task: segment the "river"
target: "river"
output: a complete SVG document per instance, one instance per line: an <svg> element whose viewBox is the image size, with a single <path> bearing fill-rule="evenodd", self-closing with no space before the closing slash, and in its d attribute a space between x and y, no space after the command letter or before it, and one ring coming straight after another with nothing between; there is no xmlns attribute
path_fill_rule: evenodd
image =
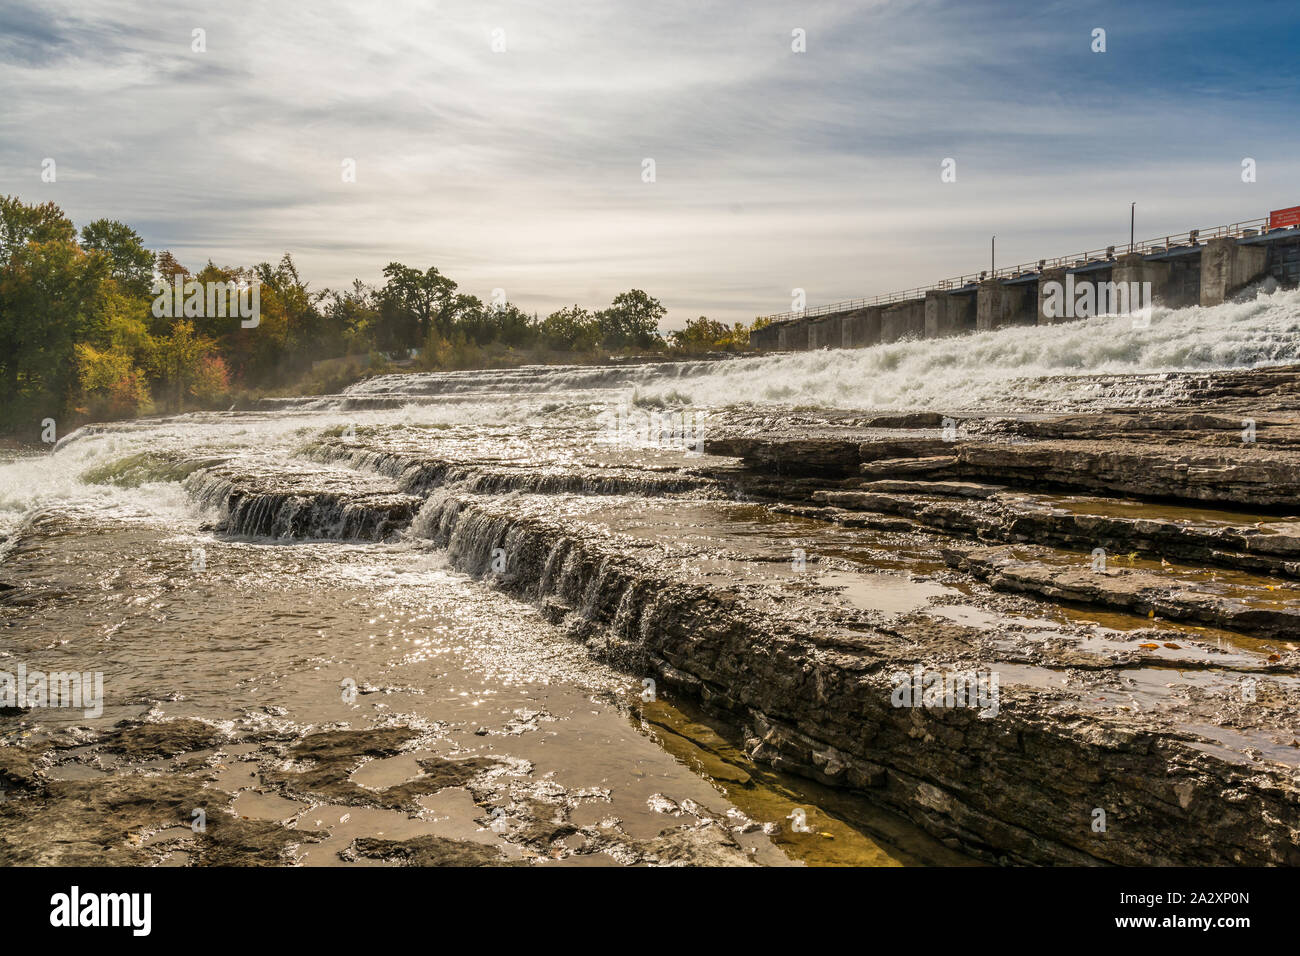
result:
<svg viewBox="0 0 1300 956"><path fill-rule="evenodd" d="M501 587L537 543L520 529L533 521L605 547L802 624L815 627L828 601L878 622L922 611L947 619L1025 620L1047 629L1078 627L1080 616L964 589L945 576L940 539L910 531L833 529L755 500L729 482L727 462L699 452L697 440L725 428L824 426L873 409L1025 414L1153 405L1178 399L1188 381L1173 373L1282 364L1300 357L1300 293L1283 292L1248 303L1157 313L1149 329L1118 319L862 349L720 360L377 376L334 396L266 401L252 411L211 412L82 427L45 452L11 453L0 468L1 669L103 673L102 715L46 706L0 716L5 742L57 747L48 779L68 782L66 809L44 819L52 847L105 844L72 810L73 795L149 775L200 783L206 819L222 814L274 827L276 860L314 865L376 865L401 859L409 846L548 865L710 862L740 865L925 865L975 862L937 834L873 804L750 758L755 731L644 677L631 650L582 623L603 600L599 574L587 579L589 607L547 598L565 589ZM168 826L139 823L124 861L176 865L206 861L187 812ZM202 729L174 744L96 746L102 735L185 718ZM383 743L363 736L326 759L324 734L394 731ZM538 575L578 574L565 549L553 547ZM10 838L10 858L24 858L21 837ZM1117 632L1143 622L1106 619Z"/></svg>

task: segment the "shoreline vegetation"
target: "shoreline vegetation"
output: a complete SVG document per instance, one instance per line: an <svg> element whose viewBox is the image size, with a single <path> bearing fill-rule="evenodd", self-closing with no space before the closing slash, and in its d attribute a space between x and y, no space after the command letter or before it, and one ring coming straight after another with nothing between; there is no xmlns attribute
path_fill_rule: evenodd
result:
<svg viewBox="0 0 1300 956"><path fill-rule="evenodd" d="M136 230L117 220L97 219L78 230L56 203L29 204L10 196L0 197L0 436L16 444L39 444L52 419L59 436L90 422L249 406L261 398L333 393L370 376L392 372L510 368L535 364L598 364L749 351L748 334L767 320L732 326L701 316L665 336L658 329L667 311L657 299L638 288L619 293L607 307L595 311L573 304L543 317L506 302L503 291L494 289L491 303L460 291L456 282L433 266L423 269L392 262L383 269L384 284L375 287L356 279L347 290L312 289L287 252L275 265L186 267L169 252L148 250ZM230 283L258 284L259 312L252 327L238 315L176 317L155 307L161 283L187 288Z"/></svg>

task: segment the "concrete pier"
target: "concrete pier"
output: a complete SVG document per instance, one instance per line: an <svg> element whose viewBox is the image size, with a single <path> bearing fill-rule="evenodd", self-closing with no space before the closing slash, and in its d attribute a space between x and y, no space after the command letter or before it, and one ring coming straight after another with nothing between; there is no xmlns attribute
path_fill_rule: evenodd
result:
<svg viewBox="0 0 1300 956"><path fill-rule="evenodd" d="M1264 276L1268 252L1265 246L1258 244L1244 245L1231 238L1208 240L1201 255L1200 286L1200 306L1211 306L1221 304L1246 285Z"/></svg>
<svg viewBox="0 0 1300 956"><path fill-rule="evenodd" d="M1040 271L1037 287L1037 325L1044 325L1056 324L1073 320L1063 315L1053 316L1048 315L1045 306L1050 286L1054 283L1064 287L1068 270L1064 266Z"/></svg>
<svg viewBox="0 0 1300 956"><path fill-rule="evenodd" d="M1139 253L1119 255L1111 271L1111 281L1117 285L1124 283L1150 283L1151 297L1152 302L1162 304L1166 302L1171 269L1170 262L1150 259Z"/></svg>
<svg viewBox="0 0 1300 956"><path fill-rule="evenodd" d="M779 326L778 349L783 350L807 350L809 341L808 324L805 320L796 320Z"/></svg>
<svg viewBox="0 0 1300 956"><path fill-rule="evenodd" d="M1200 252L1193 254L1168 258L1170 271L1165 287L1163 304L1170 308L1182 308L1199 304L1200 294Z"/></svg>
<svg viewBox="0 0 1300 956"><path fill-rule="evenodd" d="M926 293L924 337L928 339L945 337L975 331L976 327L976 295L972 292L951 292L944 290L932 290Z"/></svg>
<svg viewBox="0 0 1300 956"><path fill-rule="evenodd" d="M808 325L808 350L814 350L828 348L842 348L842 314L836 314L812 319Z"/></svg>
<svg viewBox="0 0 1300 956"><path fill-rule="evenodd" d="M1026 282L1012 284L994 279L979 283L976 305L976 331L987 331L1009 326L1036 325L1038 312L1038 291L1036 282Z"/></svg>
<svg viewBox="0 0 1300 956"><path fill-rule="evenodd" d="M885 344L897 341L907 337L918 339L925 338L926 322L926 299L917 299L899 303L886 308L882 314L881 323L881 343Z"/></svg>
<svg viewBox="0 0 1300 956"><path fill-rule="evenodd" d="M842 348L857 348L874 346L880 343L881 337L883 306L870 306L844 315L842 323Z"/></svg>
<svg viewBox="0 0 1300 956"><path fill-rule="evenodd" d="M750 343L751 347L762 350L775 350L779 348L780 340L780 325L775 322L750 332Z"/></svg>

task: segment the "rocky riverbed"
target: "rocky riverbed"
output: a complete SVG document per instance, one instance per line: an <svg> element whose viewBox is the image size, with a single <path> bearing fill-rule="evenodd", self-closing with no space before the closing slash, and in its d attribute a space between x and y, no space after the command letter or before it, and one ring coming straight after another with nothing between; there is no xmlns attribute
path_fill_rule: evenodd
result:
<svg viewBox="0 0 1300 956"><path fill-rule="evenodd" d="M102 717L11 707L0 718L0 851L8 862L432 864L725 864L842 863L1293 864L1299 862L1300 369L1156 376L1142 405L1058 412L857 412L785 407L712 407L699 441L681 441L690 408L664 398L629 406L657 424L635 436L610 432L608 398L543 396L517 415L466 415L472 376L390 381L333 402L86 430L52 456L76 463L78 487L115 504L112 519L73 504L42 508L12 532L0 572L7 657L106 673Z"/></svg>

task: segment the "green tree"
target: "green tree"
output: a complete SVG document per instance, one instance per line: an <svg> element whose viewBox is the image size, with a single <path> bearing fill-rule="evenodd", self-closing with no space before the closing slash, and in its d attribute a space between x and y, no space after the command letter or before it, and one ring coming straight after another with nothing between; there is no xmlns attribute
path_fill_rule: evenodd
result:
<svg viewBox="0 0 1300 956"><path fill-rule="evenodd" d="M76 245L70 222L67 229L49 228L50 218L42 214L38 227L25 232L26 236L57 236L45 240L30 238L22 246L9 243L7 257L0 267L0 404L10 425L38 408L51 413L62 413L77 382L75 343L89 339L97 330L98 305L107 262L100 256L89 256ZM24 234L21 229L6 235Z"/></svg>
<svg viewBox="0 0 1300 956"><path fill-rule="evenodd" d="M99 420L129 417L145 412L151 405L146 369L153 365L156 345L148 330L149 296L128 296L114 279L103 283L91 327L86 330L86 340L75 344L78 388L74 407L78 413Z"/></svg>
<svg viewBox="0 0 1300 956"><path fill-rule="evenodd" d="M51 242L71 243L75 241L76 232L73 224L53 202L36 205L27 205L15 196L0 197L0 266L8 263L16 251L24 247L30 242L42 243Z"/></svg>
<svg viewBox="0 0 1300 956"><path fill-rule="evenodd" d="M151 288L155 261L153 253L144 247L142 239L134 229L116 220L98 219L83 228L81 234L81 247L106 255L109 261L109 274L129 295L146 296Z"/></svg>
<svg viewBox="0 0 1300 956"><path fill-rule="evenodd" d="M608 348L650 348L663 344L657 328L667 311L660 302L638 288L616 295L610 307L596 314L596 318L600 329L601 344Z"/></svg>
<svg viewBox="0 0 1300 956"><path fill-rule="evenodd" d="M729 347L731 339L732 332L725 324L700 315L697 319L688 320L684 329L672 332L669 336L670 343L675 349L694 353Z"/></svg>
<svg viewBox="0 0 1300 956"><path fill-rule="evenodd" d="M169 335L158 342L154 358L154 369L165 385L169 394L171 410L182 411L187 396L191 394L204 373L204 360L215 353L216 347L213 340L196 332L194 322L187 320L176 320L172 326Z"/></svg>
<svg viewBox="0 0 1300 956"><path fill-rule="evenodd" d="M478 297L465 294L456 294L449 305L447 326L452 333L461 332L466 341L482 346L496 340L496 329L491 317L491 310L485 307Z"/></svg>
<svg viewBox="0 0 1300 956"><path fill-rule="evenodd" d="M563 351L594 351L600 344L601 332L600 325L591 312L576 305L560 309L550 314L540 325L540 334L545 344L550 348Z"/></svg>
<svg viewBox="0 0 1300 956"><path fill-rule="evenodd" d="M191 271L177 260L169 250L164 250L157 253L155 257L155 270L162 281L167 284L169 288L173 287L177 276L181 277L182 283L193 275ZM151 311L148 319L149 331L155 335L166 335L173 320L167 316L153 316L151 303Z"/></svg>
<svg viewBox="0 0 1300 956"><path fill-rule="evenodd" d="M155 261L156 271L167 282L173 282L176 275L187 277L191 275L190 270L180 263L169 250L163 250L156 254Z"/></svg>
<svg viewBox="0 0 1300 956"><path fill-rule="evenodd" d="M315 350L314 342L322 329L323 323L317 305L326 293L312 291L307 283L302 279L290 255L287 251L274 269L267 263L261 263L252 270L264 293L268 290L277 294L285 314L288 347L306 352Z"/></svg>
<svg viewBox="0 0 1300 956"><path fill-rule="evenodd" d="M493 339L511 347L519 348L531 345L538 337L538 323L535 316L531 317L513 304L506 303L500 306L491 308L487 311L486 320L491 327Z"/></svg>
<svg viewBox="0 0 1300 956"><path fill-rule="evenodd" d="M454 311L456 283L433 267L423 271L393 261L382 271L387 281L380 294L386 335L396 348L412 348L425 341L434 328L445 338L449 336L451 317Z"/></svg>
<svg viewBox="0 0 1300 956"><path fill-rule="evenodd" d="M150 408L150 394L143 371L137 367L130 353L119 345L100 350L89 343L79 343L75 346L78 368L79 398L76 410L81 414L100 420L133 417Z"/></svg>
<svg viewBox="0 0 1300 956"><path fill-rule="evenodd" d="M350 290L342 292L330 292L324 302L323 312L331 338L337 341L339 346L336 354L361 354L370 351L379 321L379 310L375 291L357 278Z"/></svg>

